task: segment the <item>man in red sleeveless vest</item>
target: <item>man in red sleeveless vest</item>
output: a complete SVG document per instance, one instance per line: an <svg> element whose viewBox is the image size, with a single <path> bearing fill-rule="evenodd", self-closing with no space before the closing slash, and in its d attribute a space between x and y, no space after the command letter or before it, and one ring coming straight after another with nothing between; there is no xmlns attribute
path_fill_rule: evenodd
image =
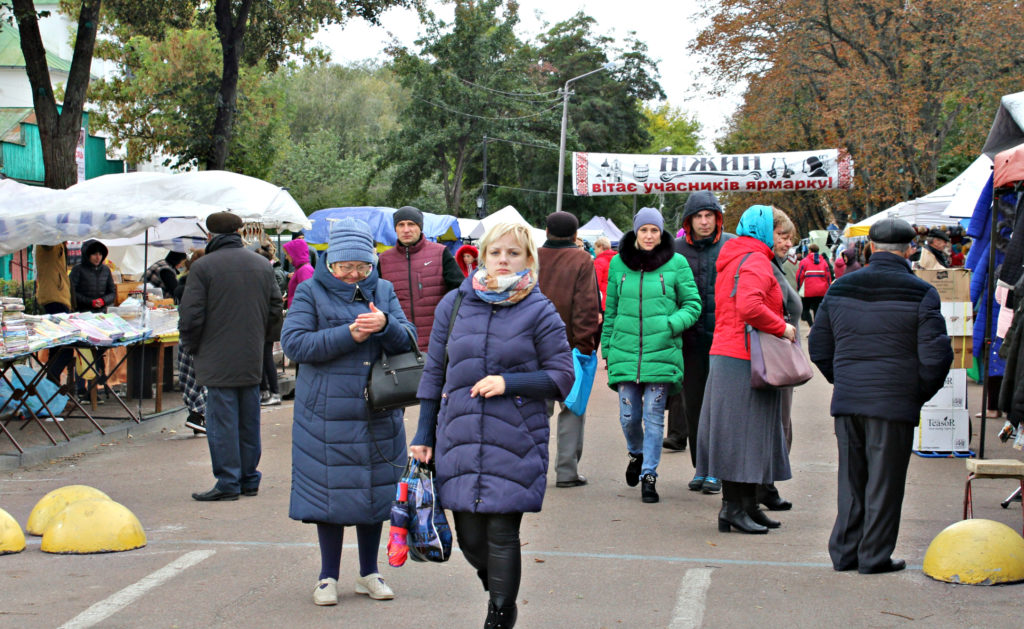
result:
<svg viewBox="0 0 1024 629"><path fill-rule="evenodd" d="M426 351L434 318L434 311L444 294L460 285L465 278L454 257L445 246L427 240L423 235L423 214L418 208L405 206L395 212L393 219L398 241L395 247L380 254L379 259L379 276L392 282L405 315L416 325L419 348Z"/></svg>

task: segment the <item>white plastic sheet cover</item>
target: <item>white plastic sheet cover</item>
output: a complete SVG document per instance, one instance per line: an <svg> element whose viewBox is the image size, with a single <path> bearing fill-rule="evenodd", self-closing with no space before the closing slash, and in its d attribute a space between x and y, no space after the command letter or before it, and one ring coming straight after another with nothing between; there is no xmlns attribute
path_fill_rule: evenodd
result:
<svg viewBox="0 0 1024 629"><path fill-rule="evenodd" d="M131 197L142 205L153 200L188 200L218 207L198 217L203 218L213 211L230 210L249 220L258 221L270 229L284 228L294 232L312 228L311 222L286 189L262 180L233 172L213 170L171 174L142 172L106 175L88 180L73 186L70 190Z"/></svg>
<svg viewBox="0 0 1024 629"><path fill-rule="evenodd" d="M51 245L70 240L75 241L99 237L120 238L140 233L150 226L158 224L162 214L177 212L180 208L176 202L162 201L142 207L129 199L92 194L84 194L28 186L9 180L0 180L0 255L14 252L34 244Z"/></svg>

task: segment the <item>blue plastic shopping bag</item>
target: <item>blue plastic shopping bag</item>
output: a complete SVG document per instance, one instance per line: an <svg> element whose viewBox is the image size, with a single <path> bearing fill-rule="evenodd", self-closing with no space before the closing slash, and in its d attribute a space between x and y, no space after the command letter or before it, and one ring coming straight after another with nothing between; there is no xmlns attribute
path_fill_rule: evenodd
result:
<svg viewBox="0 0 1024 629"><path fill-rule="evenodd" d="M575 378L573 386L565 400L565 406L573 413L577 415L584 415L587 406L592 388L598 364L597 351L593 352L589 355L584 355L577 349L572 350Z"/></svg>

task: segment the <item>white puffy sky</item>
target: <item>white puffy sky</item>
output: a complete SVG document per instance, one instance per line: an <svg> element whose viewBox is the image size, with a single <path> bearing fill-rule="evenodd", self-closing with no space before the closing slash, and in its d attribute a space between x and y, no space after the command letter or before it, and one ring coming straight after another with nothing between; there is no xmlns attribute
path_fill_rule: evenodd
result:
<svg viewBox="0 0 1024 629"><path fill-rule="evenodd" d="M627 2L615 0L519 0L520 37L530 39L541 30L544 23L555 24L581 11L597 20L597 31L613 36L620 42L631 31L635 31L639 40L647 44L651 58L658 62L659 80L671 104L695 116L702 125L702 142L706 150L713 150L711 140L717 136L740 102L738 89L727 98L713 99L694 87L702 63L686 50L702 25L695 20L698 2L673 0L651 0ZM422 29L413 10L393 9L383 15L380 28L357 19L344 27L333 27L322 30L315 40L322 46L331 51L333 60L340 63L382 57L385 44L393 38L410 47ZM453 11L451 6L429 0L435 12L450 21Z"/></svg>

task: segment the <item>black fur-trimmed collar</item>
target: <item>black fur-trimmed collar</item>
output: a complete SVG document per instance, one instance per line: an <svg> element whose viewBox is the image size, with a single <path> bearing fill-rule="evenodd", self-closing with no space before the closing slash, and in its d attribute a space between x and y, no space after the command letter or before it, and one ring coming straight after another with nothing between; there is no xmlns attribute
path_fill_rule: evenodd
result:
<svg viewBox="0 0 1024 629"><path fill-rule="evenodd" d="M663 229L661 236L661 242L651 251L644 251L636 248L636 232L631 231L624 235L620 243L619 252L624 264L630 269L636 271L652 271L658 269L670 260L675 253L674 248L674 238Z"/></svg>

